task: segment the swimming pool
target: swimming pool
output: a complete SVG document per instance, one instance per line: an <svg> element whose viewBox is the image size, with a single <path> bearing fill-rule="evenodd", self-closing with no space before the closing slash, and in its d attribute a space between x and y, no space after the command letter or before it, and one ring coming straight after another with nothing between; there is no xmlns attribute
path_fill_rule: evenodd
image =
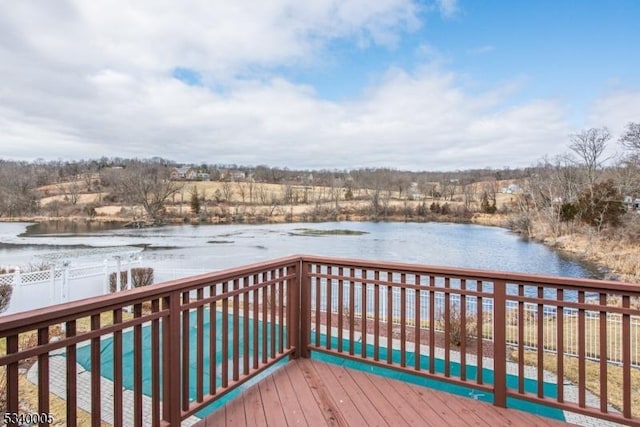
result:
<svg viewBox="0 0 640 427"><path fill-rule="evenodd" d="M399 380L426 387L493 403L493 394L485 391L477 392L473 388L462 385L448 383L379 366L312 351L312 358L358 370ZM123 388L133 390L133 330L128 330L122 333L122 349ZM144 395L151 396L151 328L146 326L142 328L143 363L142 370L142 387ZM508 397L507 402L508 407L564 421L563 410ZM254 378L197 413L197 417L205 417L269 374L274 370L288 362L284 359L273 367ZM113 339L109 337L101 340L101 376L112 381L114 361ZM210 332L209 323L205 321L203 334L204 338L203 348L204 358L203 374L204 394L209 392L210 365L209 342ZM196 353L195 349L189 352L190 362L189 382L190 386L190 398L195 400L196 392ZM77 348L77 362L86 370L91 371L91 348L89 344ZM221 386L222 340L222 333L216 337L218 351L215 356L216 374L216 384ZM196 312L191 312L190 317L190 341L195 348L196 343ZM545 397L556 398L556 385L545 381L543 388ZM526 392L537 393L537 381L533 379L525 379L524 386ZM492 369L483 368L482 372L484 384L493 384L494 378ZM471 382L477 378L478 370L475 365L467 365L466 370L467 378ZM518 389L518 376L507 374L507 387ZM461 365L456 362L450 362L449 368L452 377L459 376ZM440 373L444 372L445 362L441 359L435 359L435 370ZM253 328L249 326L249 355L253 355ZM395 364L400 362L400 350L392 350L392 359ZM429 366L429 356L419 355L421 366ZM408 352L406 361L408 366L413 366L415 354ZM387 349L380 348L380 360L387 360ZM245 356L243 346L239 345L240 367ZM361 342L354 344L354 353L361 354ZM367 345L367 355L373 357L374 349L372 345ZM217 311L217 322L219 328L222 324L222 313ZM266 328L268 345L272 339L270 326ZM276 326L273 339L279 340L279 326ZM257 349L261 357L262 341L260 336ZM332 347L337 348L337 338L332 336ZM233 336L231 327L233 322L229 321L229 340ZM242 332L244 319L239 318L239 328ZM321 341L322 346L326 343L326 337L322 334ZM348 348L348 340L343 340L343 348ZM262 322L258 320L258 328L262 331ZM286 343L286 327L282 333ZM229 361L229 372L232 372L232 362ZM248 319L252 324L254 319ZM205 320L210 316L204 315Z"/></svg>

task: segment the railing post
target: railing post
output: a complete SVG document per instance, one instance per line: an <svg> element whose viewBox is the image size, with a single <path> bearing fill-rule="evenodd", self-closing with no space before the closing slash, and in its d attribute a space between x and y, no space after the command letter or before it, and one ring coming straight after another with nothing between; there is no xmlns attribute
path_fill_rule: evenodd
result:
<svg viewBox="0 0 640 427"><path fill-rule="evenodd" d="M300 327L299 323L300 315L300 282L301 260L299 260L295 265L295 267L289 267L295 272L295 276L292 280L288 281L287 308L287 338L289 348L295 348L295 352L290 355L290 359L294 359L300 357Z"/></svg>
<svg viewBox="0 0 640 427"><path fill-rule="evenodd" d="M506 280L495 280L493 284L494 304L494 335L493 339L494 369L494 406L506 407L506 397L507 393L506 376L507 372L506 367L507 362L506 357Z"/></svg>
<svg viewBox="0 0 640 427"><path fill-rule="evenodd" d="M181 421L181 383L180 338L181 334L180 321L180 292L172 292L169 296L165 297L163 304L165 309L169 308L169 314L163 321L162 329L163 337L162 365L163 371L163 420L168 422L171 426L180 425Z"/></svg>
<svg viewBox="0 0 640 427"><path fill-rule="evenodd" d="M298 349L297 353L300 357L309 358L310 330L310 308L311 302L310 293L309 272L310 264L302 259L300 260L298 273L299 283L299 305L298 314L299 318L298 325Z"/></svg>

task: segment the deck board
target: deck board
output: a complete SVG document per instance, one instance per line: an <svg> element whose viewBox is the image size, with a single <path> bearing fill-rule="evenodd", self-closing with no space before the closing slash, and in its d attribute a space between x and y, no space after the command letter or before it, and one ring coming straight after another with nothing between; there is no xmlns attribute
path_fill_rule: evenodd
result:
<svg viewBox="0 0 640 427"><path fill-rule="evenodd" d="M280 369L273 374L273 379L277 386L277 390L280 401L289 403L287 405L283 405L282 407L286 420L287 426L306 426L310 425L305 417L297 395L294 389L286 370Z"/></svg>
<svg viewBox="0 0 640 427"><path fill-rule="evenodd" d="M319 384L310 384L303 370L304 366L298 363L298 369L287 369L286 372L295 391L301 407L304 408L304 415L309 425L320 426L334 426L339 424L337 418L331 412L331 407L319 397L320 392L324 393L324 390L318 390Z"/></svg>
<svg viewBox="0 0 640 427"><path fill-rule="evenodd" d="M257 385L260 390L264 412L267 424L271 426L282 426L287 425L286 418L283 409L285 406L278 396L276 385L275 386L273 375L270 375L258 384Z"/></svg>
<svg viewBox="0 0 640 427"><path fill-rule="evenodd" d="M397 381L389 380L385 378L376 378L374 382L380 388L385 388L389 396L393 399L397 399L401 402L396 406L401 413L405 416L416 416L425 422L419 424L411 423L413 425L423 425L440 426L444 427L450 425L442 416L427 403L423 402L418 393L419 390L415 390L409 387L405 387Z"/></svg>
<svg viewBox="0 0 640 427"><path fill-rule="evenodd" d="M245 412L244 398L239 398L237 402L229 402L234 404L227 404L225 413L226 414L225 421L227 426L242 425L249 425L246 419Z"/></svg>
<svg viewBox="0 0 640 427"><path fill-rule="evenodd" d="M314 363L310 365L315 370L318 377L322 381L324 386L330 391L330 396L333 400L335 406L349 421L351 425L366 425L377 426L386 424L370 400L362 398L360 390L353 382L345 369L326 369L327 365Z"/></svg>
<svg viewBox="0 0 640 427"><path fill-rule="evenodd" d="M354 370L346 370L347 373L356 386L357 385L364 399L369 399L374 406L374 410L378 412L386 424L397 426L407 426L416 425L408 422L400 410L390 402L387 396L389 394L387 390L382 390L376 387L374 381L371 380L370 375L360 371Z"/></svg>
<svg viewBox="0 0 640 427"><path fill-rule="evenodd" d="M260 391L258 387L252 387L244 393L243 400L246 421L248 425L262 426L267 425Z"/></svg>
<svg viewBox="0 0 640 427"><path fill-rule="evenodd" d="M197 427L254 425L283 426L316 426L320 425L337 426L366 425L395 426L399 425L464 426L502 426L517 425L561 426L565 423L512 409L499 408L487 403L459 396L310 359L298 359L290 362L206 418L197 423Z"/></svg>
<svg viewBox="0 0 640 427"><path fill-rule="evenodd" d="M400 393L396 393L394 388L391 388L389 384L385 381L380 381L376 378L375 380L369 375L362 374L361 380L365 383L367 387L378 390L379 393L382 393L393 409L394 408L399 413L402 420L398 419L398 423L412 426L423 425L428 425L428 417L423 417L420 412L414 409L413 405L406 399L404 399ZM393 413L391 409L388 413Z"/></svg>

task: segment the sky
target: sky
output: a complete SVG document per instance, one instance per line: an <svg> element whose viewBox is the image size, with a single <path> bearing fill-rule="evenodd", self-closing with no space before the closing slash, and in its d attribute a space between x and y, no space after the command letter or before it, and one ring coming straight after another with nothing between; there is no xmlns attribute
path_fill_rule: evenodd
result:
<svg viewBox="0 0 640 427"><path fill-rule="evenodd" d="M640 122L640 0L547 0L525 1L493 0L245 0L173 1L163 0L21 1L0 0L0 158L18 160L79 160L106 157L139 158L159 157L187 164L215 164L262 165L300 169L342 169L384 167L417 171L526 167L568 152L569 136L587 128L607 126L613 135L608 151L610 155L623 151L617 141L627 122Z"/></svg>

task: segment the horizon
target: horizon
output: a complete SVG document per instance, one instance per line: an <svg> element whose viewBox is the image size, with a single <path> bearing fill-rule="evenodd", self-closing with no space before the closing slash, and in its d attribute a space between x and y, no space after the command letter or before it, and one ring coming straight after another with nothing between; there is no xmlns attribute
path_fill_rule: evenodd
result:
<svg viewBox="0 0 640 427"><path fill-rule="evenodd" d="M154 2L22 2L8 6L0 21L0 133L2 140L0 158L31 162L37 159L74 161L104 157L139 158L164 157L184 164L195 158L206 164L267 165L298 170L347 170L385 168L411 172L448 172L479 169L526 168L568 152L569 135L588 128L608 126L612 134L607 157L622 150L616 140L628 122L640 122L640 59L632 54L640 37L640 1L604 1L472 2L468 0L385 0L372 4L358 0L321 0L303 3L281 0L273 4L248 1L233 4L189 2L159 6Z"/></svg>

